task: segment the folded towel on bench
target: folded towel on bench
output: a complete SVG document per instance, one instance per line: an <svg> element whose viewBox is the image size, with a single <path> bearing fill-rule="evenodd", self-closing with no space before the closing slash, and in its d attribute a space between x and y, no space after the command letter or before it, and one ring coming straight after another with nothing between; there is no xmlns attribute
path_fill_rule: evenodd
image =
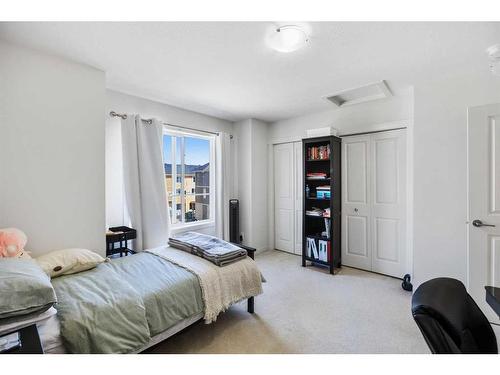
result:
<svg viewBox="0 0 500 375"><path fill-rule="evenodd" d="M245 258L247 254L246 250L216 237L211 236L194 232L185 232L173 238L169 238L169 245L173 247L199 256L219 266L224 266Z"/></svg>

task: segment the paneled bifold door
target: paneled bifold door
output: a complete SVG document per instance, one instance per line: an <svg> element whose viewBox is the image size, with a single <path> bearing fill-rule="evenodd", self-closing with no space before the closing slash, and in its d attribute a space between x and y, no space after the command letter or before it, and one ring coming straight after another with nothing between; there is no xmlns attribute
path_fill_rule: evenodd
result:
<svg viewBox="0 0 500 375"><path fill-rule="evenodd" d="M274 146L274 199L275 205L274 209L275 223L275 249L282 250L290 253L301 254L302 250L302 172L303 165L302 160L302 143L299 142L278 144Z"/></svg>
<svg viewBox="0 0 500 375"><path fill-rule="evenodd" d="M396 130L366 135L343 137L342 144L342 265L354 267L402 278L405 273L407 261L406 234L406 130Z"/></svg>

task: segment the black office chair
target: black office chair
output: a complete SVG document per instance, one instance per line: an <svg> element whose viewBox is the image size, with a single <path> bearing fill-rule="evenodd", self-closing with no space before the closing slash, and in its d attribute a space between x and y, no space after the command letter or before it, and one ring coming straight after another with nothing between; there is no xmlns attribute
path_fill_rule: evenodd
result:
<svg viewBox="0 0 500 375"><path fill-rule="evenodd" d="M412 314L432 353L437 354L499 354L495 335L491 326L487 319L460 281L450 278L436 278L419 285L412 298Z"/></svg>

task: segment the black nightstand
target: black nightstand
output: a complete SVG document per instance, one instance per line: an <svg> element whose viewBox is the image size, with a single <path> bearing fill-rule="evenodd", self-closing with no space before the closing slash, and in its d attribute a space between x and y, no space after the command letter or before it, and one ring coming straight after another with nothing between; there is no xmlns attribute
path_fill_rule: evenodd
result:
<svg viewBox="0 0 500 375"><path fill-rule="evenodd" d="M106 235L106 256L111 256L116 254L120 254L120 258L124 253L126 257L129 254L134 254L134 251L130 249L128 245L128 241L131 240L136 239L137 233L135 229L124 226L110 227L109 231ZM119 243L119 247L115 247L115 243Z"/></svg>
<svg viewBox="0 0 500 375"><path fill-rule="evenodd" d="M0 353L3 354L44 354L43 350L39 336L36 324L28 326L18 330L3 334L0 337L3 337L15 332L19 333L21 345Z"/></svg>

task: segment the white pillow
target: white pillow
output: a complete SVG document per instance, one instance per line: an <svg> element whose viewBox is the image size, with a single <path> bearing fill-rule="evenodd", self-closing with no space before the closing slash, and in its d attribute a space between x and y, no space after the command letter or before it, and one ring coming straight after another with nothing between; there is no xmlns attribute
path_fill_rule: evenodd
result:
<svg viewBox="0 0 500 375"><path fill-rule="evenodd" d="M63 275L71 274L80 272L94 268L99 264L105 262L106 260L98 254L92 251L86 249L72 248L70 249L66 249L54 251L35 258L41 267L50 277L54 278Z"/></svg>

